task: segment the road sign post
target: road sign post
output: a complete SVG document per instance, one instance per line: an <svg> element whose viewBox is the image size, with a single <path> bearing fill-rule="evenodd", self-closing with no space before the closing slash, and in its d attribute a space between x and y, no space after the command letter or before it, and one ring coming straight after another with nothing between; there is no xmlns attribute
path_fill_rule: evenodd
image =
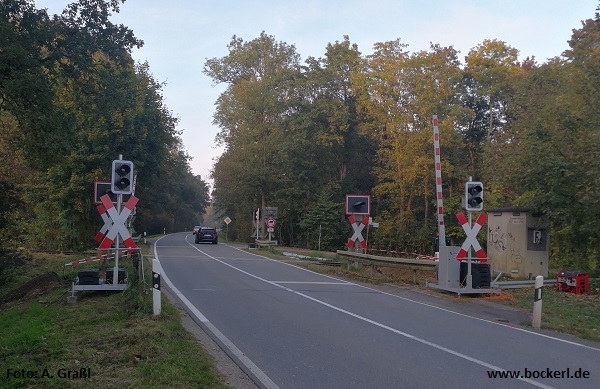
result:
<svg viewBox="0 0 600 389"><path fill-rule="evenodd" d="M353 234L348 241L347 245L348 249L352 249L355 245L355 241L359 244L362 250L366 250L367 247L365 239L362 235L362 231L367 224L368 224L369 218L368 216L364 216L364 217L360 222L356 222L354 215L349 215L348 218L350 222L353 229Z"/></svg>
<svg viewBox="0 0 600 389"><path fill-rule="evenodd" d="M131 250L138 249L134 241L126 227L126 220L131 214L138 201L138 198L132 195L125 204L123 209L121 209L122 195L118 195L117 208L115 208L108 195L101 196L102 204L108 214L112 224L108 230L99 248L102 250L110 248L113 243L118 244L118 236L121 236L127 248Z"/></svg>
<svg viewBox="0 0 600 389"><path fill-rule="evenodd" d="M364 227L368 225L369 222L371 195L353 194L347 194L345 201L345 212L350 222L353 229L353 233L347 244L349 250L361 251L364 252L367 248L367 244L362 234ZM362 217L358 223L355 219L355 216Z"/></svg>
<svg viewBox="0 0 600 389"><path fill-rule="evenodd" d="M228 217L227 216L224 220L224 223L225 221L227 227L226 230L226 240L228 240L228 236L229 224L233 221Z"/></svg>
<svg viewBox="0 0 600 389"><path fill-rule="evenodd" d="M272 233L274 232L274 228L276 224L276 222L275 218L271 217L270 217L266 219L265 223L267 227L268 236L268 240L271 241L272 239Z"/></svg>

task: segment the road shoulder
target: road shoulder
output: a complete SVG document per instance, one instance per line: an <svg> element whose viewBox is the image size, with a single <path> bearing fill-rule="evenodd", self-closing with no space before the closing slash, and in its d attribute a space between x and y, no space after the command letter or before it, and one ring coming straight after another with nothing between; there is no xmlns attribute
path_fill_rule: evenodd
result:
<svg viewBox="0 0 600 389"><path fill-rule="evenodd" d="M167 287L162 289L171 304L176 307L180 315L182 324L186 330L194 336L202 346L213 358L216 368L222 376L225 384L236 389L258 389L259 387L252 380L234 361L213 339L189 314L183 307L180 302Z"/></svg>

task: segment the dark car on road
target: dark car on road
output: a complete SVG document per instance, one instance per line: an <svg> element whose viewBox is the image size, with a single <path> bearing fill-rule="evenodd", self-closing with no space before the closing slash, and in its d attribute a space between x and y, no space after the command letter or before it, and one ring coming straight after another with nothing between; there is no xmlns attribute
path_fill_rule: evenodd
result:
<svg viewBox="0 0 600 389"><path fill-rule="evenodd" d="M215 228L203 227L201 229L196 232L195 239L195 243L197 244L203 242L209 242L215 244L219 243L218 242L218 234Z"/></svg>

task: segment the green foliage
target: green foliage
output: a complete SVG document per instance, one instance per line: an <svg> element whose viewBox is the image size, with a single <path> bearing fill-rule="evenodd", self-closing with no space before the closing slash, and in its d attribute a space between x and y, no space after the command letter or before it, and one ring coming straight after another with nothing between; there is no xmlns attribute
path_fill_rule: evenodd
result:
<svg viewBox="0 0 600 389"><path fill-rule="evenodd" d="M371 230L371 238L370 236L371 247L383 248L388 250L414 252L426 254L432 254L435 235L436 237L436 224L432 222L420 222L415 219L415 215L410 212L403 212L392 215L387 212L383 212L377 219L380 224L379 228Z"/></svg>
<svg viewBox="0 0 600 389"><path fill-rule="evenodd" d="M347 226L340 218L343 207L343 203L336 201L338 191L330 188L324 188L316 197L314 202L301 217L299 223L299 227L304 231L306 248L313 249L319 249L325 251L333 251L343 248L344 239Z"/></svg>
<svg viewBox="0 0 600 389"><path fill-rule="evenodd" d="M545 287L543 291L543 301L542 328L558 331L562 333L568 333L578 337L591 340L596 342L600 341L599 325L600 321L600 301L598 294L600 283L597 281L591 281L589 287L590 295L578 295L560 291L556 291L554 287ZM513 290L502 292L512 298L507 300L507 304L529 311L531 310L531 298L534 294L533 289L511 289Z"/></svg>
<svg viewBox="0 0 600 389"><path fill-rule="evenodd" d="M170 304L166 298L162 301L162 312L158 318L151 315L152 293L148 293L148 286L138 282L124 292L95 291L79 292L77 304L66 304L65 288L60 285L41 285L34 296L27 295L22 300L5 303L0 311L0 358L7 367L16 370L41 371L40 366L54 376L59 368L89 368L92 374L93 385L99 387L183 387L224 388L221 378L216 370L211 356L198 346L198 340L183 327L178 310ZM45 379L42 384L39 378L11 377L5 376L0 382L0 388L31 387L63 387L74 388L88 385L89 380L71 380ZM45 255L38 256L20 271L24 281L37 274L48 272L75 258ZM133 354L143 355L139 363L134 363ZM144 268L150 273L151 265Z"/></svg>
<svg viewBox="0 0 600 389"><path fill-rule="evenodd" d="M213 177L215 181L215 196L218 200L217 206L236 216L238 221L251 220L252 209L273 205L273 193L287 188L286 184L290 182L285 169L290 163L289 155L293 150L297 135L296 129L286 124L289 116L296 108L295 71L298 67L298 57L294 47L282 42L276 42L273 37L263 33L257 38L248 42L234 36L229 46L229 55L220 59L211 59L206 62L204 72L217 83L228 83L228 89L218 100L214 121L222 127L217 139L226 146L226 150L216 163ZM249 224L238 223L231 226L232 236L251 236Z"/></svg>
<svg viewBox="0 0 600 389"><path fill-rule="evenodd" d="M3 229L9 224L9 220L15 215L16 211L24 205L18 194L14 183L0 181L0 233L8 233ZM11 240L9 239L3 239L3 243Z"/></svg>
<svg viewBox="0 0 600 389"><path fill-rule="evenodd" d="M551 223L552 258L556 266L592 271L596 270L600 259L597 246L600 241L600 230L598 226L600 185L600 128L595 118L600 107L600 97L595 81L600 81L600 55L591 42L600 42L600 21L589 21L585 23L583 29L575 32L566 61L552 61L526 74L518 86L515 101L518 108L515 112L516 119L510 129L510 137L503 141L511 144L510 154L505 155L510 174L506 176L508 184L515 190L515 201L521 205L528 205L548 215Z"/></svg>
<svg viewBox="0 0 600 389"><path fill-rule="evenodd" d="M229 46L230 54L223 58L207 60L204 72L215 81L228 83L228 89L219 97L214 121L222 127L217 139L227 148L216 163L214 171L216 206L237 217L240 222L230 226L232 236L250 236L250 224L241 221L250 220L253 209L266 206L279 206L278 239L284 244L304 244L307 232L299 224L306 210L306 205L314 202L321 188L334 182L339 189L335 195L339 199L343 199L343 191L367 191L372 185L371 175L363 168L371 163L373 145L369 138L359 134L355 98L353 94L351 76L359 63L359 53L347 38L343 42L328 46L325 59L312 59L306 69L299 66L296 49L263 33L257 39L246 42L235 36Z"/></svg>
<svg viewBox="0 0 600 389"><path fill-rule="evenodd" d="M323 57L301 61L295 47L264 33L249 41L233 36L226 57L207 59L203 72L215 82L228 85L217 101L214 122L221 128L216 140L226 148L213 168L215 212L233 217L229 237L245 240L251 233L251 215L257 207L279 207L276 235L281 244L315 246L317 221L321 220L322 244L333 249L348 237L348 222L332 209L349 193L371 194L373 215L381 227L371 233L371 243L385 249L428 251L435 236L436 208L431 119L436 114L439 120L447 236L460 240L463 233L452 215L461 210L464 183L470 176L486 185L486 208L524 204L550 217L552 264L598 272L600 201L600 132L595 118L600 107L600 20L597 15L575 30L563 57L538 65L534 57L518 62L518 51L500 40L486 40L469 51L463 66L455 49L434 44L428 50L412 53L398 40L375 43L373 55L363 56L349 38L326 45ZM129 52L143 43L127 27L110 23L111 12L117 12L120 1L82 0L69 5L62 15L51 18L29 0L8 0L0 2L0 157L11 164L0 164L0 225L6 246L30 245L47 249L76 249L89 247L101 221L92 205L93 182L107 180L109 163L120 154L135 163L137 175L136 195L140 200L134 228L150 233L184 229L198 223L210 201L206 183L191 173L174 116L164 104L160 84L153 79L148 64L134 64Z"/></svg>
<svg viewBox="0 0 600 389"><path fill-rule="evenodd" d="M204 72L216 82L227 82L229 88L218 100L215 121L221 128L218 140L227 147L214 169L216 206L239 216L235 229L248 235L252 210L263 205L279 206L278 237L282 244L314 247L318 221L327 220L331 241L347 238L347 222L331 216L333 205L349 193L370 193L373 199L372 214L381 227L371 232L370 245L385 249L431 252L437 224L431 117L436 114L439 119L446 232L456 245L465 235L453 216L462 209L465 182L471 177L486 185L485 209L523 204L549 216L551 225L552 266L566 265L592 271L598 268L598 234L600 173L597 123L593 120L600 105L600 56L597 49L600 38L599 19L584 21L582 30L575 30L564 60L555 59L539 66L533 57L518 62L518 50L497 39L486 40L469 51L463 66L455 49L432 44L429 50L411 54L399 40L374 44L374 53L364 58L348 37L327 45L324 58L307 58L305 66L298 66L298 58L293 48L281 60L281 48L290 47L264 34L249 43L234 37L227 57L207 61Z"/></svg>
<svg viewBox="0 0 600 389"><path fill-rule="evenodd" d="M20 268L28 262L29 258L21 252L8 250L0 248L0 287L4 287L12 282L20 272Z"/></svg>
<svg viewBox="0 0 600 389"><path fill-rule="evenodd" d="M52 312L37 304L31 304L24 311L14 310L9 311L3 319L0 334L0 342L6 349L10 349L15 354L26 353L38 346L40 339L48 336L52 328Z"/></svg>
<svg viewBox="0 0 600 389"><path fill-rule="evenodd" d="M127 27L110 23L111 12L118 12L119 0L104 1L84 0L70 4L62 15L50 19L44 10L37 10L31 2L22 0L7 0L0 3L0 30L3 49L0 53L0 124L3 130L0 137L0 151L4 161L7 156L13 163L0 169L0 180L7 190L3 199L13 206L9 209L0 209L0 217L8 221L4 232L10 245L26 244L30 247L44 249L84 249L98 244L92 241L102 222L93 205L94 181L109 181L111 161L120 155L134 162L137 176L136 195L140 199L136 229L153 233L164 230L182 230L200 220L209 201L208 185L192 174L179 135L175 129L177 120L164 105L160 84L151 77L147 63L134 65L130 52L132 48L143 45Z"/></svg>

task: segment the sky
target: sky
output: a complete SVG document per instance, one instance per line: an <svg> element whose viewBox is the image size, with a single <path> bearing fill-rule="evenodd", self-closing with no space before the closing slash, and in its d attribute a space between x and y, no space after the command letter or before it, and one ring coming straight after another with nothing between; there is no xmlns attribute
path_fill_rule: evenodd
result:
<svg viewBox="0 0 600 389"><path fill-rule="evenodd" d="M499 39L519 51L519 60L534 55L539 64L566 51L573 29L579 29L583 20L594 18L600 0L374 0L219 0L127 0L111 18L112 23L128 26L145 45L140 49L134 49L132 56L138 62L148 62L152 75L157 82L164 83L163 94L165 105L179 121L178 126L186 152L192 157L190 165L193 172L212 185L210 174L214 161L223 151L214 141L219 128L212 124L216 99L226 89L225 85L215 85L203 72L204 63L211 58L222 58L228 54L227 46L234 34L246 42L258 38L262 31L280 41L294 46L302 59L323 57L327 44L342 41L347 34L351 43L356 44L363 55L371 54L374 43L399 39L412 52L428 50L431 43L455 47L463 64L468 52L487 39ZM49 14L59 14L72 0L35 0L37 8L47 8Z"/></svg>

